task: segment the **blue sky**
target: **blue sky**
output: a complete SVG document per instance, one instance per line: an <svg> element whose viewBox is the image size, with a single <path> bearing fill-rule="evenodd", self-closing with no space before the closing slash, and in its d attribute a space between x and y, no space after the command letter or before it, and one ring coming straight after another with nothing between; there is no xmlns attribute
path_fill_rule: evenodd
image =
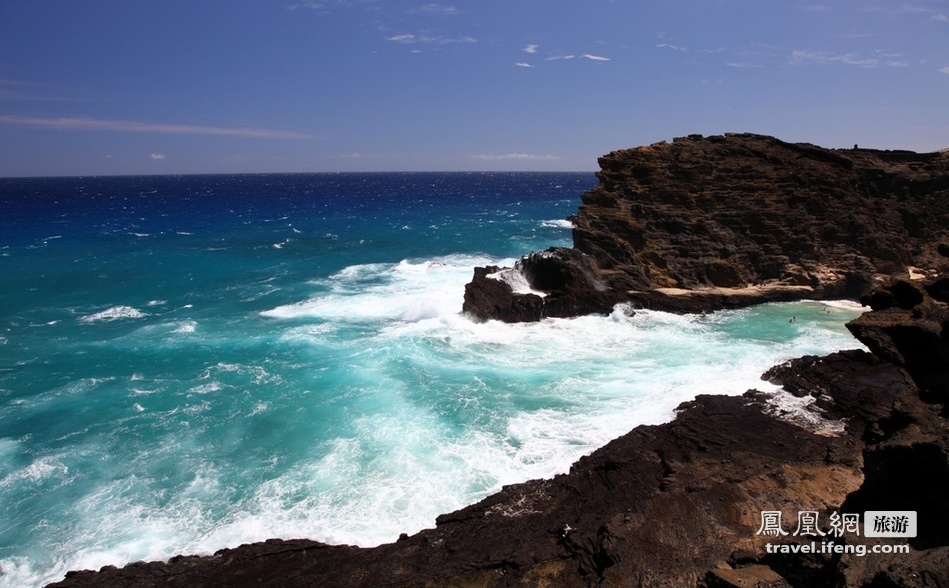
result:
<svg viewBox="0 0 949 588"><path fill-rule="evenodd" d="M694 133L754 132L831 147L860 146L927 151L949 147L949 0L799 2L794 0L495 0L430 2L393 0L0 0L0 176L186 173L437 170L596 170L596 157L611 151Z"/></svg>

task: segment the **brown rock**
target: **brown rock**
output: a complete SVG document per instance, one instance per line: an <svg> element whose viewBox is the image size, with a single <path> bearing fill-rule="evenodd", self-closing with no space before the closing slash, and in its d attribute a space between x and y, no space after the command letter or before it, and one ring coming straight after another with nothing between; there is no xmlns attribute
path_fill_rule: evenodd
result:
<svg viewBox="0 0 949 588"><path fill-rule="evenodd" d="M905 151L833 150L806 144L792 144L762 135L729 134L704 138L698 135L610 153L600 159L599 184L584 195L574 222L574 249L581 254L568 261L581 266L570 270L586 278L584 297L573 281L572 294L559 297L557 286L542 287L554 311L540 311L540 316L569 316L603 311L600 303L627 300L644 307L682 312L697 312L777 300L855 298L868 293L888 277L932 276L949 271L949 152L919 154ZM482 288L464 309L476 319L536 320L535 314L504 311L508 305L519 305L517 294L485 304L490 288ZM596 295L598 303L586 305L584 299Z"/></svg>

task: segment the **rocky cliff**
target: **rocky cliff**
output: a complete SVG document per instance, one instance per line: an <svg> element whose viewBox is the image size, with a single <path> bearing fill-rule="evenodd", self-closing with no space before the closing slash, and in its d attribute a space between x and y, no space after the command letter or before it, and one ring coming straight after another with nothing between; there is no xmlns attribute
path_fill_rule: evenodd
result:
<svg viewBox="0 0 949 588"><path fill-rule="evenodd" d="M879 308L850 324L854 333L880 356L861 351L845 351L825 357L805 357L771 369L765 376L785 389L775 395L752 390L739 397L701 395L680 406L676 420L664 425L639 427L575 463L568 474L512 485L476 504L439 517L435 527L373 549L331 546L307 540L275 540L223 550L211 556L179 556L167 561L71 573L56 587L204 586L450 587L573 586L718 587L949 586L949 428L945 419L945 375L949 345L949 308L945 280L926 284L901 282L867 300ZM836 537L831 524L834 516L861 515L868 510L912 510L918 512L919 532L913 539L873 539L852 530ZM782 512L784 536L763 535L763 511ZM818 513L813 535L794 534L801 510ZM830 542L849 553L800 551L814 540L818 545ZM881 553L898 545L908 545L906 553ZM928 351L919 357L920 340Z"/></svg>
<svg viewBox="0 0 949 588"><path fill-rule="evenodd" d="M632 301L652 308L691 312L777 300L860 297L889 277L930 276L949 270L949 152L919 153L862 149L832 150L805 144L792 144L762 135L730 134L710 137L693 136L611 153L599 159L598 185L583 196L575 221L573 250L551 250L526 256L513 270L522 272L537 293L518 293L496 284L499 268L480 269L466 289L464 310L474 318L513 321L608 311L616 301Z"/></svg>

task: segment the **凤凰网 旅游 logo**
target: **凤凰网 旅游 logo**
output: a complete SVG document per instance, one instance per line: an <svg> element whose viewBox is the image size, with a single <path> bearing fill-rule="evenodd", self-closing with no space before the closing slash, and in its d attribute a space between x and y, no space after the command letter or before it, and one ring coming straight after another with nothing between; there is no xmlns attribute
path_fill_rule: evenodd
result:
<svg viewBox="0 0 949 588"><path fill-rule="evenodd" d="M780 543L765 543L767 553L852 553L863 556L869 553L909 553L909 544L894 545L874 543L870 545L855 542L861 537L903 539L917 537L917 511L866 511L861 518L860 513L846 513L832 512L826 519L826 524L822 524L821 512L814 510L801 510L797 512L797 521L788 523L787 529L782 519L784 513L779 510L760 511L760 523L756 535L785 541Z"/></svg>
<svg viewBox="0 0 949 588"><path fill-rule="evenodd" d="M866 511L864 515L864 537L912 538L917 536L917 511Z"/></svg>

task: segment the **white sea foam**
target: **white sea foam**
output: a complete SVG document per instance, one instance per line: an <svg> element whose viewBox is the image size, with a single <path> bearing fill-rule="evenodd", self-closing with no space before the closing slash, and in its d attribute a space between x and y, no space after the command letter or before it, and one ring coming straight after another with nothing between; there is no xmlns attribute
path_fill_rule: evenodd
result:
<svg viewBox="0 0 949 588"><path fill-rule="evenodd" d="M544 298L547 294L545 292L534 290L521 270L514 268L505 268L497 272L486 275L489 278L494 279L508 284L514 293L523 294L534 294Z"/></svg>
<svg viewBox="0 0 949 588"><path fill-rule="evenodd" d="M137 372L124 380L134 418L166 432L157 451L145 450L131 461L148 470L163 459L176 464L174 471L195 473L190 483L171 488L142 474L107 481L77 501L59 554L41 565L26 559L0 561L12 578L29 578L35 585L59 578L65 570L164 558L180 553L211 553L223 547L280 536L371 546L432 526L437 515L470 504L508 484L564 472L576 459L636 426L668 421L680 403L702 393L740 394L749 389L777 390L759 378L766 369L791 357L857 345L839 326L841 314L853 310L806 303L697 315L679 315L617 306L612 314L518 324L468 321L460 312L463 286L471 277L471 266L497 262L462 255L431 260L355 265L311 284L316 292L309 299L264 311L274 352L265 360L226 357L205 363L191 379L174 385ZM254 455L274 426L289 435L272 455ZM33 471L40 483L70 474L49 461ZM137 333L135 343L191 324L187 321ZM194 337L179 337L186 344L207 345L210 324ZM292 362L304 377L287 385L291 368L277 361ZM215 452L220 445L224 455L248 455L234 462ZM315 422L312 428L291 426L294 420ZM15 483L32 483L30 475L22 472Z"/></svg>
<svg viewBox="0 0 949 588"><path fill-rule="evenodd" d="M194 333L197 327L197 322L192 320L188 320L180 323L172 332L178 334L185 334Z"/></svg>
<svg viewBox="0 0 949 588"><path fill-rule="evenodd" d="M139 310L130 306L120 305L114 306L102 311L84 316L79 319L80 322L89 323L104 321L109 322L124 319L136 319L148 316Z"/></svg>
<svg viewBox="0 0 949 588"><path fill-rule="evenodd" d="M541 226L568 229L573 229L574 225L571 221L564 219L555 219L553 220L547 220L540 222Z"/></svg>
<svg viewBox="0 0 949 588"><path fill-rule="evenodd" d="M328 291L304 301L285 305L261 312L263 316L281 319L298 319L315 318L348 322L366 322L392 319L410 321L457 313L461 307L464 282L470 279L472 266L484 265L491 260L464 255L458 255L421 261L404 260L395 264L367 264L350 266L315 284Z"/></svg>
<svg viewBox="0 0 949 588"><path fill-rule="evenodd" d="M4 489L13 484L24 483L31 485L37 485L49 479L63 480L67 477L69 469L62 461L62 457L58 455L40 457L28 465L10 473L0 480L0 489Z"/></svg>
<svg viewBox="0 0 949 588"><path fill-rule="evenodd" d="M815 406L816 398L810 395L799 397L788 392L782 388L769 396L767 402L767 413L820 435L829 436L837 436L843 434L846 429L847 420L831 420L826 418L820 410Z"/></svg>
<svg viewBox="0 0 949 588"><path fill-rule="evenodd" d="M869 309L857 301L849 300L827 300L820 303L831 308L836 308L848 310L857 310L864 311Z"/></svg>
<svg viewBox="0 0 949 588"><path fill-rule="evenodd" d="M215 381L213 381L206 384L195 386L189 389L188 392L196 394L207 394L216 392L220 391L223 387L222 383Z"/></svg>

